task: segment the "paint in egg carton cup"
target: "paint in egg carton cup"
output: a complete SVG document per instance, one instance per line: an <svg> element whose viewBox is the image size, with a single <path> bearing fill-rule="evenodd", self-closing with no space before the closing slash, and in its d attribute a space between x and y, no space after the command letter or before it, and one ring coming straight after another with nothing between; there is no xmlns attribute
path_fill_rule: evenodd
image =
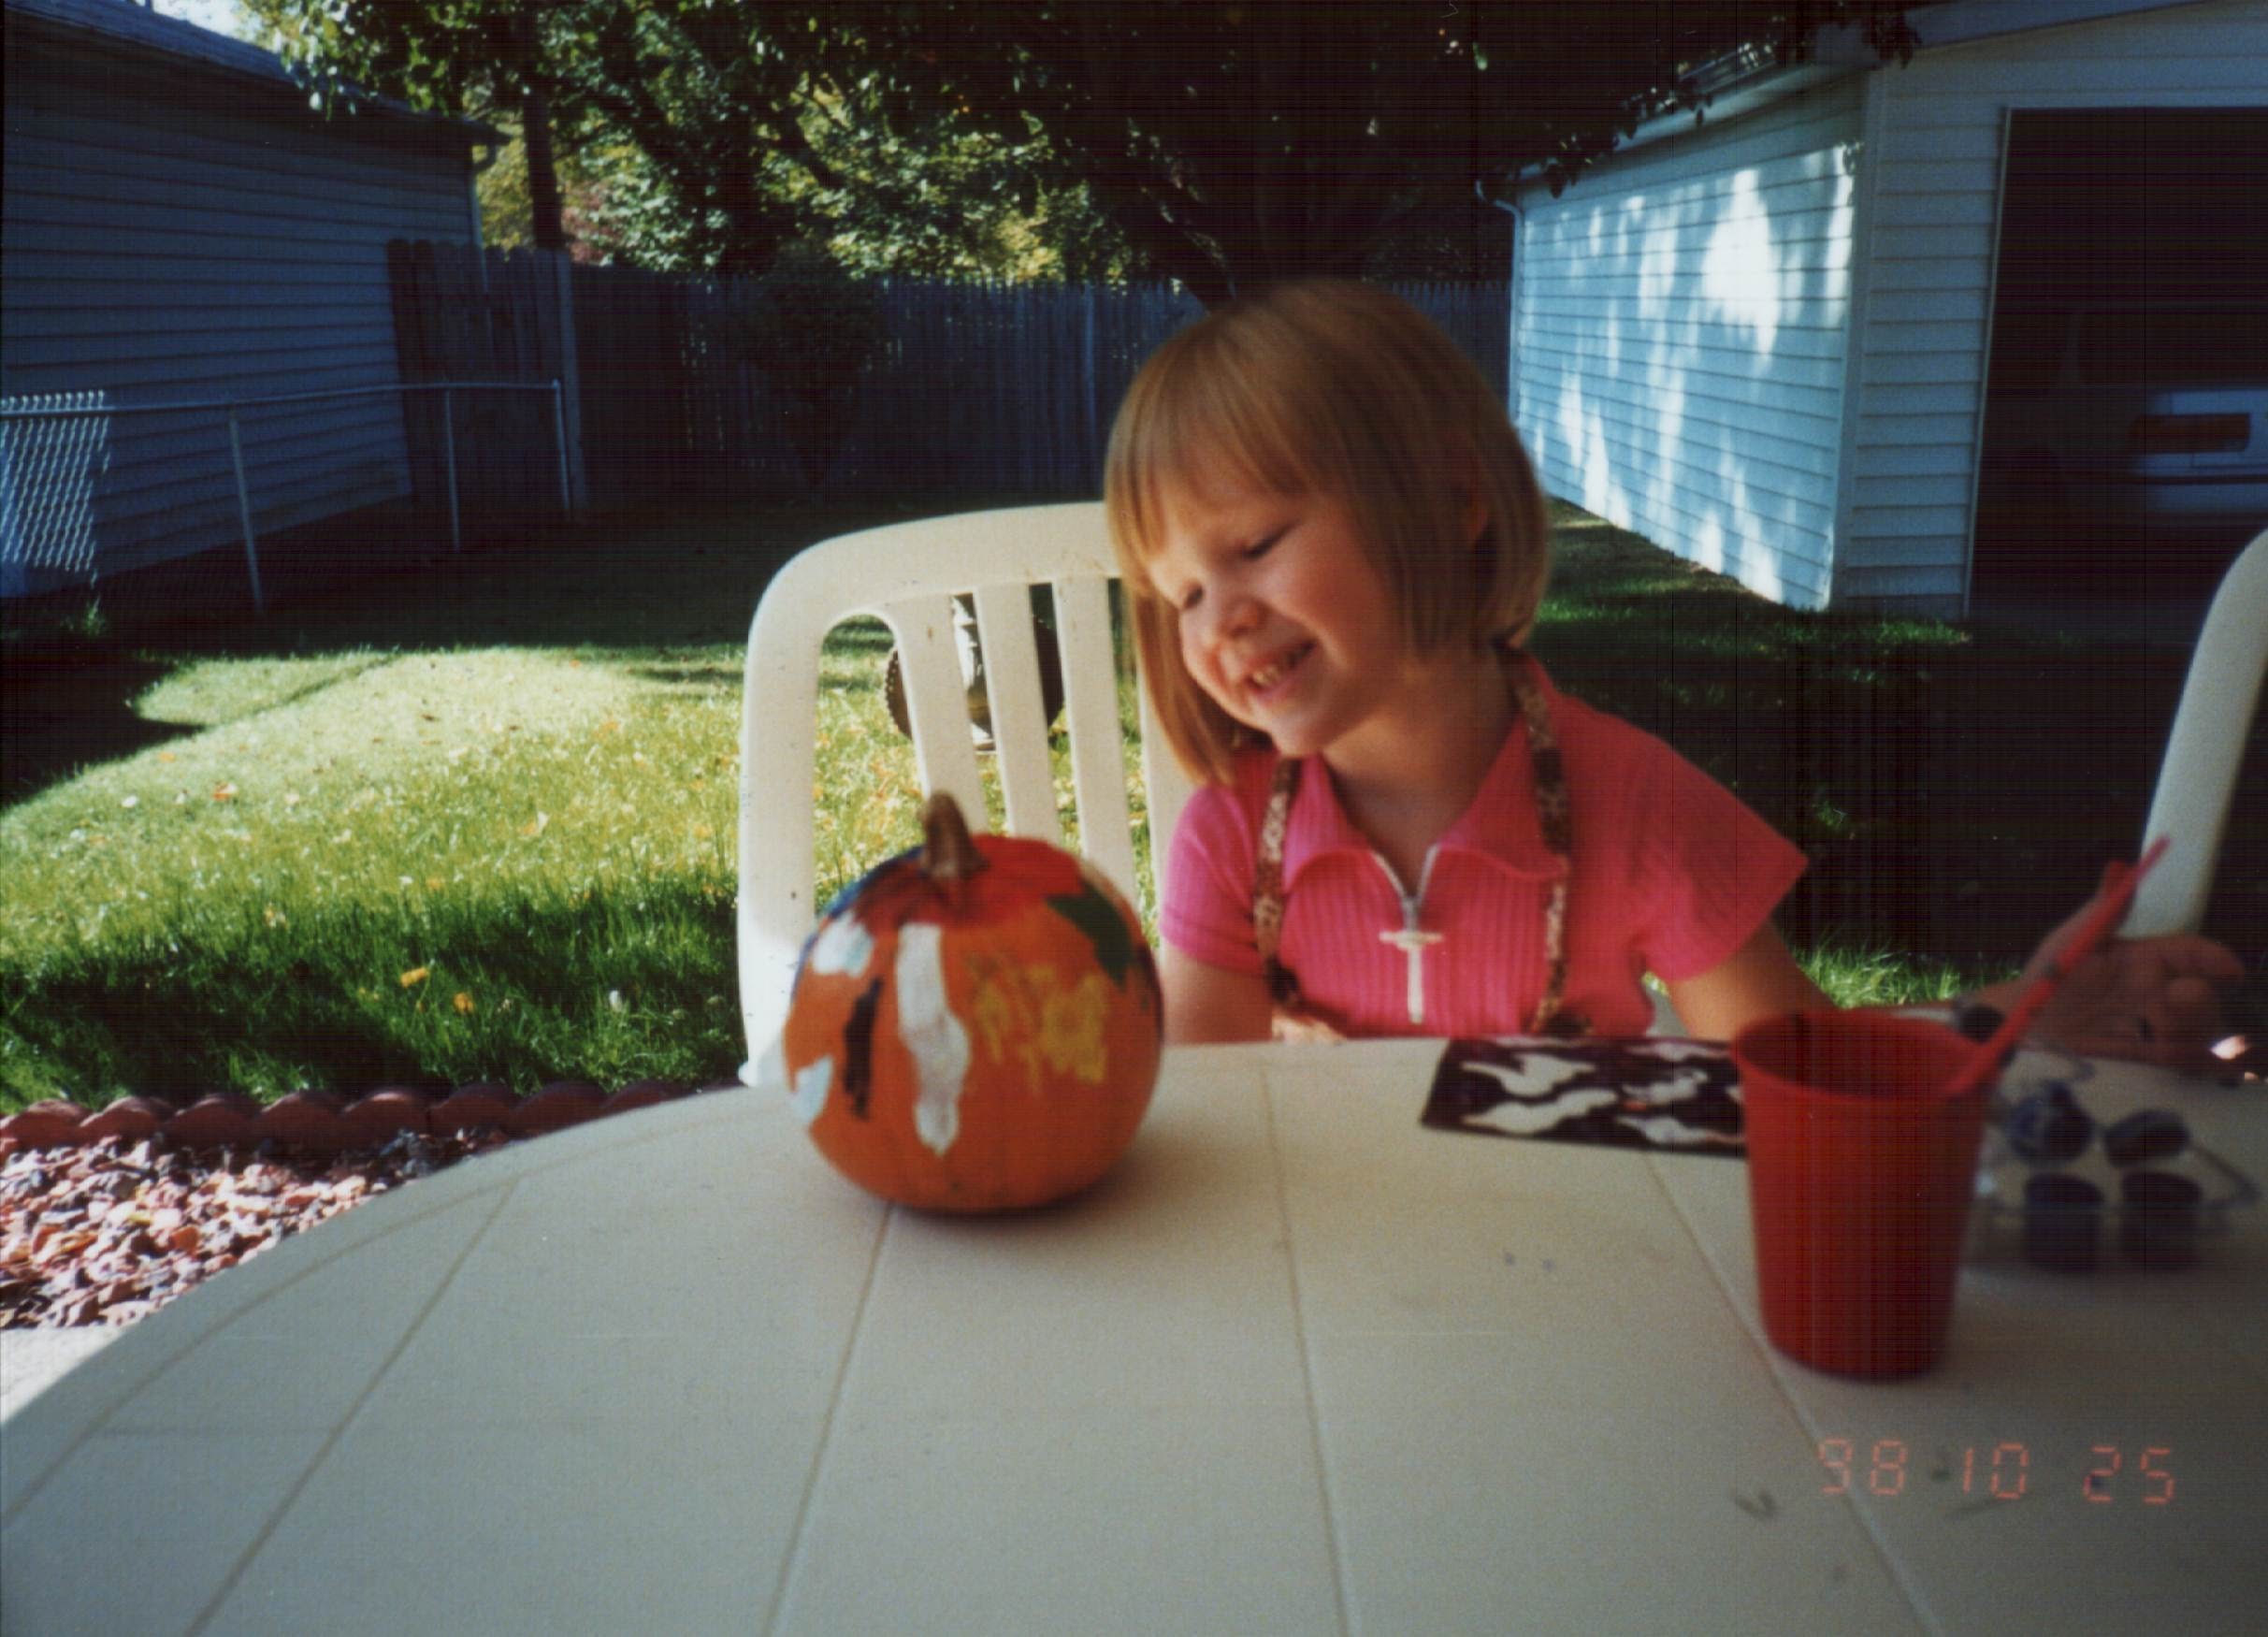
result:
<svg viewBox="0 0 2268 1637"><path fill-rule="evenodd" d="M1976 1204L1971 1214L1965 1260L1994 1261L2018 1255L2034 1266L2060 1272L2090 1272L2115 1253L2134 1267L2163 1271L2193 1264L2207 1242L2228 1232L2232 1211L2259 1202L2258 1184L2218 1156L2190 1141L2186 1123L2171 1110L2151 1108L2100 1125L2073 1083L2085 1078L2086 1066L2073 1060L2044 1078L2011 1074L2024 1089L2012 1103L1995 1107L1980 1155Z"/></svg>

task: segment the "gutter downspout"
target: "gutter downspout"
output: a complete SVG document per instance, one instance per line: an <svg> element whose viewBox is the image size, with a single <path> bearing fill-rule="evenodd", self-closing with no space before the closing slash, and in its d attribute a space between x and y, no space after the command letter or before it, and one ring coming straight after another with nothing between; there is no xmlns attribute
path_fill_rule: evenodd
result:
<svg viewBox="0 0 2268 1637"><path fill-rule="evenodd" d="M1510 199L1494 196L1485 192L1478 177L1472 185L1476 197L1512 217L1512 237L1510 276L1509 282L1508 344L1506 391L1508 412L1518 405L1521 395L1520 368L1521 289L1524 265L1525 209ZM1517 413L1510 417L1517 423Z"/></svg>

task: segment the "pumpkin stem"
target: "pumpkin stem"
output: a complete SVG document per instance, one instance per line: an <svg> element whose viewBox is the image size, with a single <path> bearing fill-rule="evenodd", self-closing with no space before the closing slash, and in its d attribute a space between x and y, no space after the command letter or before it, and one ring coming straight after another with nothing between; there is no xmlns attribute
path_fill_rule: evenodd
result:
<svg viewBox="0 0 2268 1637"><path fill-rule="evenodd" d="M949 793L940 791L930 798L920 815L925 842L922 868L934 880L955 882L968 879L989 866L977 848L955 800Z"/></svg>

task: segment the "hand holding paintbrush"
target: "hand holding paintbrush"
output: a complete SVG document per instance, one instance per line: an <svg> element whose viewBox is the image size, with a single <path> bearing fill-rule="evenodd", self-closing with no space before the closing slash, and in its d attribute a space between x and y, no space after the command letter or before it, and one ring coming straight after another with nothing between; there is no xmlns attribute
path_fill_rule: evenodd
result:
<svg viewBox="0 0 2268 1637"><path fill-rule="evenodd" d="M2160 836L2135 865L2110 864L2097 896L2044 941L2021 978L1978 997L2009 1014L1989 1061L2021 1038L2028 1026L2042 1039L2075 1053L2142 1061L2203 1074L2220 1067L2209 1050L2221 1036L2218 985L2241 982L2244 964L2231 950L2209 939L2185 934L2129 940L2110 939L2145 872L2160 857L2168 842Z"/></svg>

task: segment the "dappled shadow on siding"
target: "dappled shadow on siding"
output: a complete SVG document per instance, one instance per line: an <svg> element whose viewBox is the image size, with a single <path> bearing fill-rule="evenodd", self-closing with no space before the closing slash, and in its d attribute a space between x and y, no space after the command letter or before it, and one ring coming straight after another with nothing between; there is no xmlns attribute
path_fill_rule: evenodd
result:
<svg viewBox="0 0 2268 1637"><path fill-rule="evenodd" d="M1581 236L1573 250L1564 237L1520 276L1522 382L1521 429L1560 494L1589 511L1646 533L1681 556L1776 599L1809 607L1825 596L1842 405L1834 381L1848 309L1848 261L1856 156L1850 145L1827 143L1710 178L1667 176L1603 200L1586 220L1579 203L1543 230Z"/></svg>

